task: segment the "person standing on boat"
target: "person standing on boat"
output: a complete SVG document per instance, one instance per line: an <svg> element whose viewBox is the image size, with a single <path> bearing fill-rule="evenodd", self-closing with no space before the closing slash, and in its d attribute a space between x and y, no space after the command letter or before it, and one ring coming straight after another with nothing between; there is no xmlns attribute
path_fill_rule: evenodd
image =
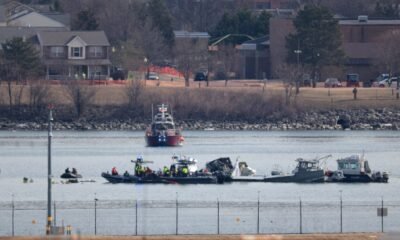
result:
<svg viewBox="0 0 400 240"><path fill-rule="evenodd" d="M76 174L74 175L78 174L76 168L72 168L72 174Z"/></svg>
<svg viewBox="0 0 400 240"><path fill-rule="evenodd" d="M114 175L118 175L118 171L117 171L116 167L113 167L111 172L113 176Z"/></svg>
<svg viewBox="0 0 400 240"><path fill-rule="evenodd" d="M173 175L171 176L176 176L176 168L174 164L172 164L170 168L170 173Z"/></svg>
<svg viewBox="0 0 400 240"><path fill-rule="evenodd" d="M182 167L182 174L184 177L188 176L188 168L186 165Z"/></svg>
<svg viewBox="0 0 400 240"><path fill-rule="evenodd" d="M65 173L70 173L70 169L68 167L66 170L65 168Z"/></svg>
<svg viewBox="0 0 400 240"><path fill-rule="evenodd" d="M165 176L169 176L170 175L170 171L167 166L164 166L163 169L163 175Z"/></svg>

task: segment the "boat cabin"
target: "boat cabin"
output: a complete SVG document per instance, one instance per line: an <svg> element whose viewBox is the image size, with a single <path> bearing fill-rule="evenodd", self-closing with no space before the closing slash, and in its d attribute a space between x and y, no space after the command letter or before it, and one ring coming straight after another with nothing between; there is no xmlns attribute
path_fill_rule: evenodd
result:
<svg viewBox="0 0 400 240"><path fill-rule="evenodd" d="M320 166L319 165L319 161L314 159L315 160L306 160L302 158L295 159L298 163L296 167L293 171L293 174L304 171L317 171L321 170Z"/></svg>
<svg viewBox="0 0 400 240"><path fill-rule="evenodd" d="M368 174L372 173L367 160L365 160L363 156L356 155L352 155L352 156L337 160L338 164L338 170L342 170L344 174L347 174L354 175L362 173L363 174Z"/></svg>
<svg viewBox="0 0 400 240"><path fill-rule="evenodd" d="M190 174L191 173L196 173L194 172L198 171L197 160L191 157L187 157L185 156L181 157L176 155L172 156L173 164L171 164L175 166L175 169L179 169L185 166L188 168Z"/></svg>

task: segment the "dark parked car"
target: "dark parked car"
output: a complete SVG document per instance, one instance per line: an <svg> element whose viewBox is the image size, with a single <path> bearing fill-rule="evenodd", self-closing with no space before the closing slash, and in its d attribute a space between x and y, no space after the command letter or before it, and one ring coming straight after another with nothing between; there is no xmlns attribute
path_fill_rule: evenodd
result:
<svg viewBox="0 0 400 240"><path fill-rule="evenodd" d="M111 70L111 74L110 74L113 80L125 80L126 78L126 73L124 69L120 67L113 67Z"/></svg>
<svg viewBox="0 0 400 240"><path fill-rule="evenodd" d="M207 73L206 75L204 72L198 72L195 74L194 81L207 81L208 79Z"/></svg>

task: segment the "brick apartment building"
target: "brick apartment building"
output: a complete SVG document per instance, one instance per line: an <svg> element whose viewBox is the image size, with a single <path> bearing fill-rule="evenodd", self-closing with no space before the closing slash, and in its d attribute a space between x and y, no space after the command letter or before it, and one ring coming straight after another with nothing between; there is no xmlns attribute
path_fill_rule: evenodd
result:
<svg viewBox="0 0 400 240"><path fill-rule="evenodd" d="M369 19L365 16L357 19L349 20L339 20L339 25L342 36L342 46L347 58L344 70L339 76L329 76L329 73L322 72L321 80L327 77L338 77L343 80L346 73L359 73L361 81L368 81L375 78L380 72L385 71L379 63L379 59L382 55L382 50L385 44L385 37L393 31L400 31L400 20L379 20ZM274 18L270 20L270 42L271 64L271 73L274 77L278 77L276 73L278 68L285 60L287 52L285 45L285 37L290 33L296 31L290 18Z"/></svg>

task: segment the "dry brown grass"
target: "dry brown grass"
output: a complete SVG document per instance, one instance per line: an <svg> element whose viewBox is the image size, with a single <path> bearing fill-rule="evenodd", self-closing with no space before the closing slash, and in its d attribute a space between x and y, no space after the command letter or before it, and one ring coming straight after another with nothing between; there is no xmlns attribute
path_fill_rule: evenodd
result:
<svg viewBox="0 0 400 240"><path fill-rule="evenodd" d="M180 79L172 81L154 81L148 80L145 82L144 95L141 100L146 103L164 101L180 106L184 109L185 103L191 103L198 106L206 112L209 109L218 109L218 105L225 110L230 107L232 102L239 102L244 103L248 100L248 107L257 104L263 98L273 102L283 101L285 92L281 82L273 81L267 83L265 91L263 91L263 82L251 80L232 80L228 82L228 86L225 88L225 81L210 81L210 86L206 87L206 82L192 82L189 88L184 88L184 81ZM352 88L341 88L329 89L321 87L315 88L300 88L300 94L296 96L292 96L292 104L302 109L320 109L367 108L397 107L400 103L396 98L395 90L387 88L358 88L358 100L353 100ZM120 105L127 104L126 85L93 85L92 88L96 89L97 93L93 103L100 106L109 105ZM50 90L51 94L50 101L55 104L71 104L63 87L59 85L51 85ZM3 83L0 87L0 105L7 105L8 101L7 90L7 86ZM22 103L28 104L29 100L28 93L29 86L24 86L24 91ZM12 86L16 90L22 86ZM282 106L281 102L275 107L279 108ZM237 105L233 105L232 108L237 108ZM234 99L236 98L243 98L242 100Z"/></svg>

